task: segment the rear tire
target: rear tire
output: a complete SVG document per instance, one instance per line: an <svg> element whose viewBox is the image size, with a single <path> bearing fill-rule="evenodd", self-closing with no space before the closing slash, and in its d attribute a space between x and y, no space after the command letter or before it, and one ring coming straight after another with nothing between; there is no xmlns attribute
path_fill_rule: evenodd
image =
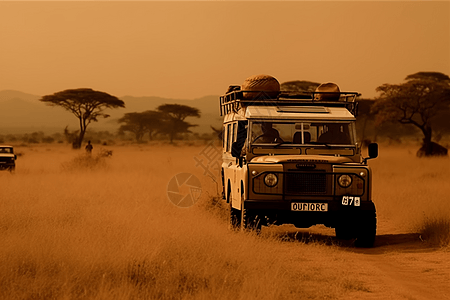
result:
<svg viewBox="0 0 450 300"><path fill-rule="evenodd" d="M239 210L232 207L232 199L231 192L229 189L228 193L229 205L229 216L230 214L229 223L229 229L235 231L240 229L241 225L241 213Z"/></svg>
<svg viewBox="0 0 450 300"><path fill-rule="evenodd" d="M229 226L231 230L236 231L241 227L241 224L240 211L232 207L230 202L230 220Z"/></svg>

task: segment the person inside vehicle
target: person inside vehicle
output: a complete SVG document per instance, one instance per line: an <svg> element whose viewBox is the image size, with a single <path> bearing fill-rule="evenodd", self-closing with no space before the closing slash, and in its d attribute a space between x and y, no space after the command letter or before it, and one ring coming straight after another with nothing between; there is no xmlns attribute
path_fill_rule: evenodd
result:
<svg viewBox="0 0 450 300"><path fill-rule="evenodd" d="M271 126L273 126L274 125L270 122L266 122L261 124L261 129L263 133L263 134L255 138L254 142L258 141L260 143L282 143L283 141L280 137L279 132Z"/></svg>
<svg viewBox="0 0 450 300"><path fill-rule="evenodd" d="M342 124L336 124L330 123L332 124L327 124L326 126L328 130L319 137L318 141L319 143L330 144L350 144L351 142L350 137L346 132L342 132L341 129Z"/></svg>

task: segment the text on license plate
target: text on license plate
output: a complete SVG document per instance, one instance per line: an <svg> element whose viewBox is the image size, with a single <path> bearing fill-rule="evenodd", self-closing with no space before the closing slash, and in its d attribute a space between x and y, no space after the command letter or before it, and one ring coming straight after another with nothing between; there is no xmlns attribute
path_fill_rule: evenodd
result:
<svg viewBox="0 0 450 300"><path fill-rule="evenodd" d="M328 203L291 203L291 211L317 211L321 212L328 211Z"/></svg>

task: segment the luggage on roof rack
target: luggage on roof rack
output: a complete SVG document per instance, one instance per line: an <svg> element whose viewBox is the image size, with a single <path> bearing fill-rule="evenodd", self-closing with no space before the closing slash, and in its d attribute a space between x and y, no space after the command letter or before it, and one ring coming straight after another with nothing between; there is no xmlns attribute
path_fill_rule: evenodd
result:
<svg viewBox="0 0 450 300"><path fill-rule="evenodd" d="M320 99L326 99L330 92L307 92L299 93L281 92L275 97L265 92L267 91L252 91L232 89L224 95L220 96L219 100L220 102L221 116L231 113L236 113L241 109L248 106L317 106L340 107L346 107L355 117L357 113L357 105L356 98L361 95L357 92L331 92L335 98L337 93L339 96L338 100L333 99L332 101L322 100ZM249 98L249 94L253 95L253 98Z"/></svg>

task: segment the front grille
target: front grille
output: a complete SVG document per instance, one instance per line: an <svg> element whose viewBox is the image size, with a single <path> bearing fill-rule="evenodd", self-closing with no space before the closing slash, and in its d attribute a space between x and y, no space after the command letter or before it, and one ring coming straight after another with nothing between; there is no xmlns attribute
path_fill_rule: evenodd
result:
<svg viewBox="0 0 450 300"><path fill-rule="evenodd" d="M316 195L327 194L327 175L324 173L316 172L302 173L286 173L285 189L288 194L311 195Z"/></svg>

